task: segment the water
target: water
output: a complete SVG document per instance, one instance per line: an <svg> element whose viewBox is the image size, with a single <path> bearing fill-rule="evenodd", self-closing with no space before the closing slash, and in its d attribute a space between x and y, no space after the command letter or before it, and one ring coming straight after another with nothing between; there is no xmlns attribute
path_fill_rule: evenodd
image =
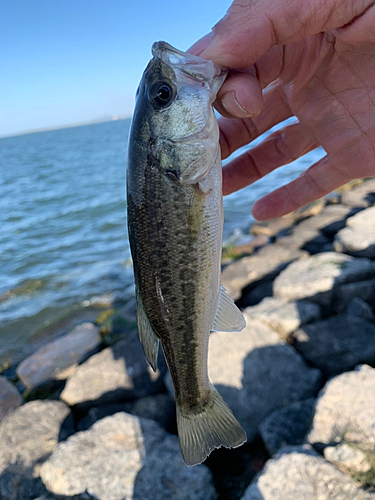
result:
<svg viewBox="0 0 375 500"><path fill-rule="evenodd" d="M0 364L10 357L15 358L33 348L34 342L44 336L49 328L73 314L85 310L93 298L110 292L131 293L133 281L127 230L125 192L125 158L130 119L30 134L0 139ZM225 220L224 225L224 239L228 240L237 232L246 232L251 224L250 208L253 202L261 196L294 178L323 154L318 150L275 172L251 186L224 199Z"/></svg>

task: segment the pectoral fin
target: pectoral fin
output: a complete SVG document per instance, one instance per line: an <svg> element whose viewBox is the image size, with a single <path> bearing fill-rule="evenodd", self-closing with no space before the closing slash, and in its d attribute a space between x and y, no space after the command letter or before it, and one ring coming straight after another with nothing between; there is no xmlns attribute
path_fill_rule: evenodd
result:
<svg viewBox="0 0 375 500"><path fill-rule="evenodd" d="M143 306L143 304L140 296L137 292L137 320L140 340L142 344L146 357L155 373L157 369L157 362L159 343L159 339L153 330Z"/></svg>
<svg viewBox="0 0 375 500"><path fill-rule="evenodd" d="M246 325L244 317L241 311L237 307L234 302L226 293L225 287L221 286L220 291L218 305L213 325L211 331L234 332L238 332L242 330Z"/></svg>

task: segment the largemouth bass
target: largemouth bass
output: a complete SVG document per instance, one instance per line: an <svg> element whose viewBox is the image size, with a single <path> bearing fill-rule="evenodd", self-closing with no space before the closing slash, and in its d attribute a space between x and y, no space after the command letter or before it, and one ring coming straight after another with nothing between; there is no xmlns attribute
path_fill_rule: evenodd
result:
<svg viewBox="0 0 375 500"><path fill-rule="evenodd" d="M133 259L136 290L138 330L146 356L153 369L156 370L159 342L162 346L175 389L178 435L183 458L187 466L203 462L213 449L223 446L227 448L241 446L246 440L245 432L208 378L207 361L209 335L211 331L241 331L245 325L244 317L220 285L220 269L223 217L222 200L222 181L218 126L212 106L218 90L226 77L226 70L198 57L177 50L164 42L156 42L152 48L153 57L144 73L137 92L136 105L130 132L127 174L127 195L129 238Z"/></svg>

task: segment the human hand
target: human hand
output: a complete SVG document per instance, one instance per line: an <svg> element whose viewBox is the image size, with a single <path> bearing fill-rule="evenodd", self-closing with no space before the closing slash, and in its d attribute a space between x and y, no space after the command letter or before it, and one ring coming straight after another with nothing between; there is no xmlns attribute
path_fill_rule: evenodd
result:
<svg viewBox="0 0 375 500"><path fill-rule="evenodd" d="M352 179L375 176L375 2L347 0L235 0L222 20L214 27L213 32L197 42L189 51L223 66L233 68L217 96L216 107L224 117L219 119L222 159L226 158L234 151L250 142L275 125L291 116L297 116L299 123L287 126L268 136L265 140L232 161L223 168L223 193L229 194L250 184L282 165L287 164L319 146L324 148L326 156L313 165L293 181L262 198L253 205L252 212L256 219L263 220L283 215L321 197Z"/></svg>

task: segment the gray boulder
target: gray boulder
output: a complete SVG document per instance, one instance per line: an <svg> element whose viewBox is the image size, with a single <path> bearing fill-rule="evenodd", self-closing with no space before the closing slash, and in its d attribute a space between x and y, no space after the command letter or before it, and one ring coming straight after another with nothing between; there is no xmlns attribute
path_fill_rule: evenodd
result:
<svg viewBox="0 0 375 500"><path fill-rule="evenodd" d="M353 297L346 311L348 315L356 316L364 319L368 321L375 321L375 316L372 308L369 304L359 297Z"/></svg>
<svg viewBox="0 0 375 500"><path fill-rule="evenodd" d="M63 380L73 373L78 364L94 350L99 346L101 340L99 329L91 323L85 323L76 327L68 334L58 338L44 346L32 355L23 361L17 368L17 375L25 386L29 389L33 389L37 387L53 380Z"/></svg>
<svg viewBox="0 0 375 500"><path fill-rule="evenodd" d="M294 227L288 235L281 237L277 240L278 245L290 248L301 249L305 250L311 254L315 254L324 251L330 250L332 246L328 238L324 235L317 228L310 227L306 223L309 219L306 220Z"/></svg>
<svg viewBox="0 0 375 500"><path fill-rule="evenodd" d="M252 320L245 314L247 325L241 333L233 333L215 332L211 334L210 339L208 362L209 376L211 381L215 385L244 427L248 435L248 439L252 440L257 433L259 424L274 410L287 406L292 403L315 395L320 386L321 374L319 370L309 368L296 351L289 345L282 341L278 335L264 324L256 320Z"/></svg>
<svg viewBox="0 0 375 500"><path fill-rule="evenodd" d="M286 338L289 334L298 328L303 324L318 320L321 316L320 306L316 303L305 300L289 302L284 299L280 299L271 297L267 297L260 303L254 306L249 307L245 309L246 314L252 319L256 319L264 323L274 330L277 331L282 338Z"/></svg>
<svg viewBox="0 0 375 500"><path fill-rule="evenodd" d="M156 421L158 424L167 429L173 424L175 416L175 403L173 398L167 394L160 393L150 396L148 396L131 401L112 404L108 404L98 407L90 408L84 418L79 421L76 428L81 431L86 430L99 420L119 412L124 411L127 413Z"/></svg>
<svg viewBox="0 0 375 500"><path fill-rule="evenodd" d="M371 206L375 201L375 179L372 178L353 188L343 192L341 199L342 204L352 207L360 207L365 208Z"/></svg>
<svg viewBox="0 0 375 500"><path fill-rule="evenodd" d="M332 310L339 313L346 311L354 298L362 299L373 307L375 307L375 279L369 279L367 280L343 284L335 290L334 290L332 302Z"/></svg>
<svg viewBox="0 0 375 500"><path fill-rule="evenodd" d="M341 196L340 192L336 191L333 191L325 196L324 198L326 205L336 205L341 203Z"/></svg>
<svg viewBox="0 0 375 500"><path fill-rule="evenodd" d="M303 443L310 426L313 416L315 405L315 398L310 398L306 400L296 402L289 406L276 410L263 420L259 427L260 434L268 451L272 455L281 448L287 445L295 445Z"/></svg>
<svg viewBox="0 0 375 500"><path fill-rule="evenodd" d="M273 293L273 285L272 281L261 281L260 283L251 287L249 291L245 292L239 301L238 304L241 309L251 306L258 305L263 299L267 298L272 297Z"/></svg>
<svg viewBox="0 0 375 500"><path fill-rule="evenodd" d="M241 500L375 500L375 494L367 492L357 486L355 482L335 467L327 462L309 447L304 446L298 447L285 447L273 458L267 462L265 467L254 484L247 489Z"/></svg>
<svg viewBox="0 0 375 500"><path fill-rule="evenodd" d="M249 235L245 236L238 241L236 241L236 246L227 250L223 247L222 265L225 261L230 262L234 259L233 258L238 256L245 255L253 254L256 250L265 245L270 243L270 238L264 234L255 237Z"/></svg>
<svg viewBox="0 0 375 500"><path fill-rule="evenodd" d="M346 255L333 252L327 252L311 256L291 264L274 280L274 296L280 298L291 300L298 300L308 298L325 306L329 306L331 301L334 289L339 287L343 284L368 279L375 276L375 263L367 259L355 259Z"/></svg>
<svg viewBox="0 0 375 500"><path fill-rule="evenodd" d="M295 223L296 219L295 215L293 213L289 213L284 216L266 221L262 222L257 221L253 223L249 231L253 235L265 235L269 237L275 236L282 231L287 229L291 227Z"/></svg>
<svg viewBox="0 0 375 500"><path fill-rule="evenodd" d="M271 280L292 261L299 259L308 255L307 253L297 249L290 249L276 244L272 244L261 248L257 253L251 256L240 259L227 266L223 271L221 277L222 284L227 290L233 300L237 300L240 296L244 287L264 279Z"/></svg>
<svg viewBox="0 0 375 500"><path fill-rule="evenodd" d="M39 475L40 466L54 450L59 440L63 437L62 430L62 425L70 413L69 409L64 403L55 401L36 401L25 404L6 417L0 424L0 500L31 500L47 492L41 482Z"/></svg>
<svg viewBox="0 0 375 500"><path fill-rule="evenodd" d="M23 400L22 398L13 384L7 380L7 378L0 376L0 423L5 417L5 416L17 408L22 404Z"/></svg>
<svg viewBox="0 0 375 500"><path fill-rule="evenodd" d="M345 471L349 471L353 474L358 473L365 473L371 470L372 465L369 461L368 454L354 446L344 442L336 445L337 446L327 446L324 450L324 458L328 461L336 465Z"/></svg>
<svg viewBox="0 0 375 500"><path fill-rule="evenodd" d="M305 325L292 334L293 345L302 356L312 365L318 368L328 375L333 375L344 371L353 369L358 363L375 363L375 324L358 317L350 315L342 314L325 319L309 325Z"/></svg>
<svg viewBox="0 0 375 500"><path fill-rule="evenodd" d="M164 428L168 428L175 416L175 401L167 394L157 394L150 396L144 397L131 402L124 403L124 411L142 418L147 418L155 421Z"/></svg>
<svg viewBox="0 0 375 500"><path fill-rule="evenodd" d="M169 435L153 421L132 416L125 413L119 413L96 423L90 430L78 433L59 445L53 454L41 467L41 477L48 490L55 495L76 496L83 499L86 492L99 500L142 500L146 499L163 500L170 498L177 500L213 500L217 498L209 469L203 465L188 469L183 463L180 452L177 437Z"/></svg>
<svg viewBox="0 0 375 500"><path fill-rule="evenodd" d="M45 494L45 495L39 497L34 500L56 500L56 497L53 496L49 494Z"/></svg>
<svg viewBox="0 0 375 500"><path fill-rule="evenodd" d="M69 498L65 497L57 497L51 494L47 493L35 499L36 500L98 500L97 498L92 496L92 495L87 494L76 496L70 496Z"/></svg>
<svg viewBox="0 0 375 500"><path fill-rule="evenodd" d="M159 369L155 374L147 362L136 330L125 340L117 342L114 346L107 348L90 358L77 369L73 375L69 378L61 395L61 399L71 406L80 404L90 406L147 396L156 392L160 389L166 368L162 358L159 364Z"/></svg>
<svg viewBox="0 0 375 500"><path fill-rule="evenodd" d="M270 236L276 236L287 229L293 226L297 227L302 224L305 229L318 229L323 231L331 225L336 223L347 217L352 208L336 204L340 203L341 197L338 193L332 193L326 197L293 212L278 218L262 222L257 221L250 227L250 233L255 235L264 234ZM335 203L333 211L330 207ZM333 234L328 230L328 235ZM324 206L328 204L331 206ZM341 226L344 227L345 223Z"/></svg>
<svg viewBox="0 0 375 500"><path fill-rule="evenodd" d="M375 258L375 207L371 207L358 213L347 220L346 227L338 232L335 238L334 245L334 249L337 251L360 257L367 257L373 259Z"/></svg>
<svg viewBox="0 0 375 500"><path fill-rule="evenodd" d="M336 205L328 205L317 215L304 220L297 226L306 230L317 230L328 237L333 237L340 229L345 228L346 220L353 212L352 208L340 204Z"/></svg>
<svg viewBox="0 0 375 500"><path fill-rule="evenodd" d="M375 369L365 365L350 372L344 373L327 382L318 399L314 418L311 430L307 437L309 443L322 448L331 444L344 442L356 444L358 448L374 453L375 449L375 400L374 396L375 380Z"/></svg>

